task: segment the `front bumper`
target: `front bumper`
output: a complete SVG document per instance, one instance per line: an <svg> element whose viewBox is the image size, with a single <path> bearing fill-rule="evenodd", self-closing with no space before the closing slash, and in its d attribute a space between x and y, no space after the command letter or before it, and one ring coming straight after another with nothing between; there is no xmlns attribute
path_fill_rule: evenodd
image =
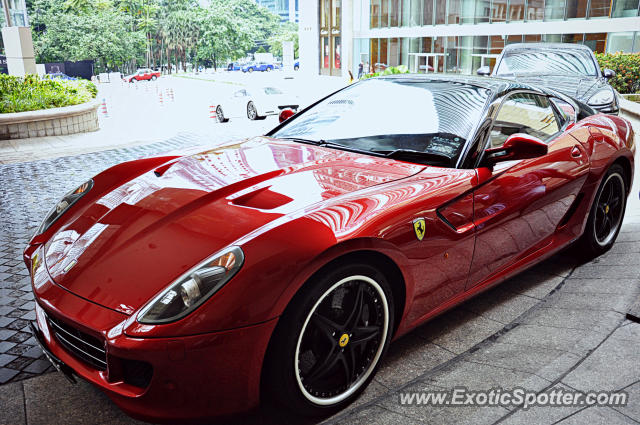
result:
<svg viewBox="0 0 640 425"><path fill-rule="evenodd" d="M70 293L50 281L34 287L38 339L47 353L66 375L72 373L99 387L123 410L134 417L149 421L170 422L225 416L251 409L259 404L260 378L262 363L268 342L276 323L276 319L257 325L225 331L174 338L131 338L122 331L127 316L92 303ZM58 340L51 320L60 321L104 342L107 367L101 370L81 359ZM130 360L151 364L153 372L147 386L142 387L126 383L122 373L122 362Z"/></svg>

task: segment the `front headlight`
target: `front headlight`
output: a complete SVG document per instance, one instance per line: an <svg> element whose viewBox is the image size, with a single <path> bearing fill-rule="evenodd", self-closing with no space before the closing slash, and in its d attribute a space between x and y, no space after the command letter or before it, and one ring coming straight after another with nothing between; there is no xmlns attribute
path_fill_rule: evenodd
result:
<svg viewBox="0 0 640 425"><path fill-rule="evenodd" d="M244 255L240 247L232 246L210 257L185 273L144 307L137 317L138 322L145 324L155 324L171 322L180 319L193 311L221 288L238 272L244 261Z"/></svg>
<svg viewBox="0 0 640 425"><path fill-rule="evenodd" d="M610 89L604 89L597 92L591 97L589 98L588 103L590 105L604 105L612 103L614 99L614 92Z"/></svg>
<svg viewBox="0 0 640 425"><path fill-rule="evenodd" d="M35 234L36 235L42 234L44 232L60 217L76 202L90 190L93 186L93 180L89 180L78 187L74 190L66 194L48 213Z"/></svg>

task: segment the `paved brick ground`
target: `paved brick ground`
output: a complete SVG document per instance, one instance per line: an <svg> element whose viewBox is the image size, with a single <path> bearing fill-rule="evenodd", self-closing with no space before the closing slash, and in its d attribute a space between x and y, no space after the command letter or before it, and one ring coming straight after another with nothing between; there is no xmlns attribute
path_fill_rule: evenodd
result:
<svg viewBox="0 0 640 425"><path fill-rule="evenodd" d="M48 211L66 192L104 169L121 162L183 147L202 144L205 140L185 134L165 141L143 146L110 150L96 153L14 164L0 165L0 180L2 187L0 198L0 384L33 377L50 369L28 328L28 321L35 319L33 295L31 291L29 276L22 259L22 252L29 238Z"/></svg>

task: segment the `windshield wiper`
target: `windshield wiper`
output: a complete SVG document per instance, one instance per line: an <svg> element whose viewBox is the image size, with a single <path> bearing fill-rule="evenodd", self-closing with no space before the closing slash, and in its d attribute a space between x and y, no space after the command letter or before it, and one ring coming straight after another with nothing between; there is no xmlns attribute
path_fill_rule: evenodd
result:
<svg viewBox="0 0 640 425"><path fill-rule="evenodd" d="M446 155L437 153L420 151L409 149L396 149L394 150L372 150L371 152L377 153L389 158L400 159L400 158L421 159L427 161L432 161L438 163L442 163L446 165L451 166L452 158Z"/></svg>
<svg viewBox="0 0 640 425"><path fill-rule="evenodd" d="M278 139L285 140L289 140L313 145L323 147L335 149L343 150L351 152L371 155L372 151L355 148L350 146L332 142L328 142L323 139L316 140L294 137L282 137Z"/></svg>
<svg viewBox="0 0 640 425"><path fill-rule="evenodd" d="M322 139L318 140L308 139L296 137L278 137L278 139L284 140L288 140L318 146L324 146L328 143L326 141Z"/></svg>

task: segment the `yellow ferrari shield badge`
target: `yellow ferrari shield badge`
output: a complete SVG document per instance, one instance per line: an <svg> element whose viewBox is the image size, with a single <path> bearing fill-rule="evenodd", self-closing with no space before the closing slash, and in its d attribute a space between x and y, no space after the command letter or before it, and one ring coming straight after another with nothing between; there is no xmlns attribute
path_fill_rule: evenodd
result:
<svg viewBox="0 0 640 425"><path fill-rule="evenodd" d="M339 345L340 347L344 347L348 344L349 340L349 335L345 333L345 334L342 335L339 340Z"/></svg>
<svg viewBox="0 0 640 425"><path fill-rule="evenodd" d="M413 225L416 236L419 241L422 241L424 237L426 232L426 228L425 219L423 218L418 218L413 221Z"/></svg>

